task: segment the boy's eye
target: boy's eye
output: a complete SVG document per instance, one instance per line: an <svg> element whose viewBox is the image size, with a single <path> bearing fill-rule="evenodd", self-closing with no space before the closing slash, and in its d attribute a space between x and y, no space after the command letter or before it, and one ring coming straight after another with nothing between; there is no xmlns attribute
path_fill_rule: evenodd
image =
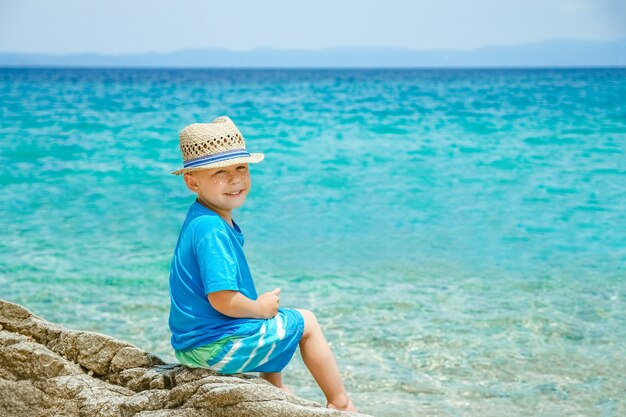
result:
<svg viewBox="0 0 626 417"><path fill-rule="evenodd" d="M225 170L220 170L216 172L215 171L214 175L221 175L227 173L227 171ZM240 166L235 169L241 171L247 170L247 167L245 166Z"/></svg>

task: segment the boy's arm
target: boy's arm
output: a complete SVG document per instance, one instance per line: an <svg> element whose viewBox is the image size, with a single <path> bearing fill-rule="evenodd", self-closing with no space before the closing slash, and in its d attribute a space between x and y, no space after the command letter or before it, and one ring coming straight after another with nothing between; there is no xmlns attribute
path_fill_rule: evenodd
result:
<svg viewBox="0 0 626 417"><path fill-rule="evenodd" d="M237 318L247 318L268 319L274 317L277 313L278 309L280 289L278 288L270 292L263 293L255 301L249 298L237 291L225 290L209 293L207 297L211 306L221 313L230 317Z"/></svg>

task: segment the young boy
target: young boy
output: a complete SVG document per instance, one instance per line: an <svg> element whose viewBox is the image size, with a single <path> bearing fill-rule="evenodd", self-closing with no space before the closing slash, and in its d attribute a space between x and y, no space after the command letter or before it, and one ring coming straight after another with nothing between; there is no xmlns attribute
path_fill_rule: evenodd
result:
<svg viewBox="0 0 626 417"><path fill-rule="evenodd" d="M176 175L184 174L185 185L198 196L189 209L178 239L171 264L169 285L171 302L169 324L172 334L171 342L177 359L187 366L208 368L222 374L245 372L260 372L260 376L279 388L289 391L283 384L281 373L299 345L304 362L325 395L328 408L356 411L344 388L334 356L313 313L307 310L279 308L280 288L257 295L243 250L244 239L240 228L231 217L233 209L242 206L251 186L248 164L261 162L265 156L260 153L248 154L242 135L230 119L224 116L209 123L197 123L189 125L180 132L180 146L184 162L183 168L172 173Z"/></svg>

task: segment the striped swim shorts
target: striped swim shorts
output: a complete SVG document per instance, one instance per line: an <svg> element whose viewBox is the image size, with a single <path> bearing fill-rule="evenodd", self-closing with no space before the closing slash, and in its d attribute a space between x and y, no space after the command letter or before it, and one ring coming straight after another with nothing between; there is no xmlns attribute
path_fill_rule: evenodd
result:
<svg viewBox="0 0 626 417"><path fill-rule="evenodd" d="M207 368L221 374L231 374L245 372L280 372L289 362L298 346L304 330L304 320L300 312L294 309L288 309L280 308L277 315L270 319L265 320L258 332L244 337L240 336L231 336L220 339L215 342L185 351L175 351L175 355L179 362L189 367Z"/></svg>

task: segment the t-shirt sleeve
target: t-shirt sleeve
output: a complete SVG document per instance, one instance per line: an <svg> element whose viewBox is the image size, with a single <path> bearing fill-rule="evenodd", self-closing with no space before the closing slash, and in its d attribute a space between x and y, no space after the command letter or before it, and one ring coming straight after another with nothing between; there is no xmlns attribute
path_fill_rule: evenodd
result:
<svg viewBox="0 0 626 417"><path fill-rule="evenodd" d="M205 295L214 292L222 290L239 290L237 279L238 268L236 255L229 238L224 231L217 230L213 230L199 240L196 246L196 254Z"/></svg>

